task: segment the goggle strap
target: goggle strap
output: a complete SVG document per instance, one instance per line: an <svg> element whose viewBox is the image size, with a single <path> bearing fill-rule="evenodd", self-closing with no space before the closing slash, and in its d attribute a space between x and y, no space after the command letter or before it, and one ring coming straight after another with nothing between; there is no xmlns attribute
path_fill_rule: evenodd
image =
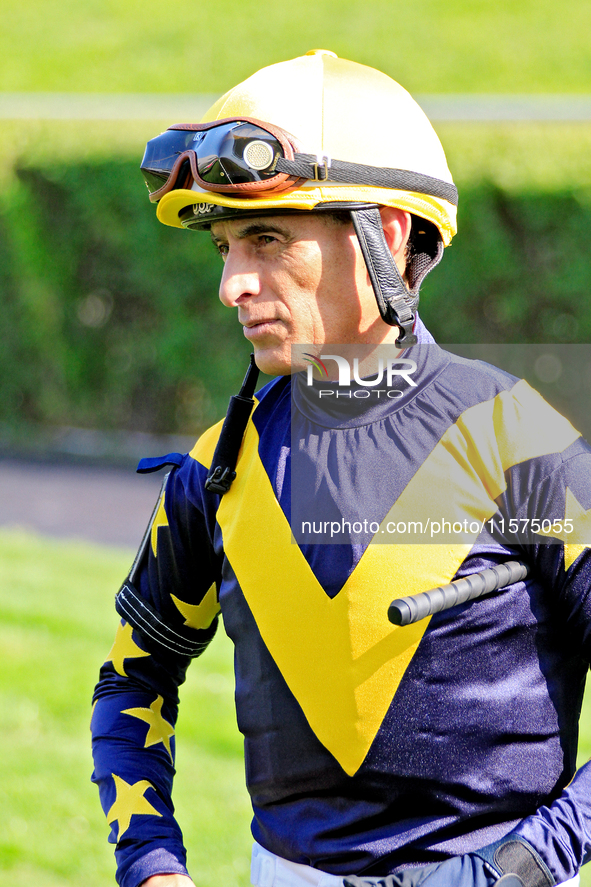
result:
<svg viewBox="0 0 591 887"><path fill-rule="evenodd" d="M325 159L324 161L311 154L295 154L293 161L281 157L276 160L274 170L307 180L339 182L346 184L370 185L385 188L415 192L443 199L454 205L458 204L458 194L455 185L433 177L407 170L375 167L342 161Z"/></svg>
<svg viewBox="0 0 591 887"><path fill-rule="evenodd" d="M413 330L418 302L418 296L412 296L402 278L386 242L379 207L351 210L351 217L368 271L382 320L392 326L398 326L401 332L396 341L397 346L406 348L417 343Z"/></svg>

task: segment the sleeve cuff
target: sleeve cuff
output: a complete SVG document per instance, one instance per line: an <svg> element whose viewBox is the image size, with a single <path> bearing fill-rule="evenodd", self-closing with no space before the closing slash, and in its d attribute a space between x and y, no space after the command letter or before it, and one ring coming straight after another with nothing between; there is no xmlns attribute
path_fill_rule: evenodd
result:
<svg viewBox="0 0 591 887"><path fill-rule="evenodd" d="M181 874L190 876L184 864L179 861L178 857L168 850L160 847L149 852L131 864L123 876L120 882L121 887L137 887L149 877L159 874Z"/></svg>

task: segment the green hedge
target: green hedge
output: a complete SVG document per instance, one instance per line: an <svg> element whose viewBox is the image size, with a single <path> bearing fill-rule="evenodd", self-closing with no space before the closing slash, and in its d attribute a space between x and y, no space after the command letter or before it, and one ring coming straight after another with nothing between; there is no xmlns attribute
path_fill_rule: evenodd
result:
<svg viewBox="0 0 591 887"><path fill-rule="evenodd" d="M216 299L220 265L207 236L166 228L157 222L135 163L115 161L18 168L15 183L4 198L0 223L0 284L3 294L0 316L0 424L15 428L39 424L194 434L223 413L229 393L241 381L249 350L233 315ZM423 288L422 315L438 339L444 342L591 342L591 264L587 256L591 234L591 198L574 192L509 194L484 183L461 190L460 234Z"/></svg>
<svg viewBox="0 0 591 887"><path fill-rule="evenodd" d="M0 257L4 307L0 320L0 409L3 422L11 420L104 428L125 428L155 432L196 431L221 413L227 400L227 391L240 380L249 351L230 313L223 311L216 294L220 266L208 238L169 229L157 223L136 165L124 162L18 170L18 183L9 195L0 224Z"/></svg>

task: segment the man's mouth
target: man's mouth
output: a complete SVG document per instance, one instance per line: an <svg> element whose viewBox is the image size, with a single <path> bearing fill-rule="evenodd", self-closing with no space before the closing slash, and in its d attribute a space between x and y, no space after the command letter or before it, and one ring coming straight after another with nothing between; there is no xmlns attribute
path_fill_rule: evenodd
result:
<svg viewBox="0 0 591 887"><path fill-rule="evenodd" d="M274 317L265 318L251 319L241 323L244 327L249 329L261 324L272 323L278 319Z"/></svg>
<svg viewBox="0 0 591 887"><path fill-rule="evenodd" d="M243 324L243 331L246 338L251 339L261 335L265 335L270 329L273 326L280 322L278 318L272 317L274 318L263 318L255 320L250 320Z"/></svg>

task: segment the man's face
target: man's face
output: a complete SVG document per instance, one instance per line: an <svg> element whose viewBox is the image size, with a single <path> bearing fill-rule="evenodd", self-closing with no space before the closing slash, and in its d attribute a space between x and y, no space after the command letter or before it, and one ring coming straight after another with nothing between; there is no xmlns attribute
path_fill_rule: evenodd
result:
<svg viewBox="0 0 591 887"><path fill-rule="evenodd" d="M274 375L288 374L291 370L291 344L381 343L392 330L381 321L365 265L352 224L344 225L316 214L267 216L216 222L212 226L212 238L225 262L220 288L220 299L225 306L238 308L238 318L255 353L257 364L262 371Z"/></svg>

